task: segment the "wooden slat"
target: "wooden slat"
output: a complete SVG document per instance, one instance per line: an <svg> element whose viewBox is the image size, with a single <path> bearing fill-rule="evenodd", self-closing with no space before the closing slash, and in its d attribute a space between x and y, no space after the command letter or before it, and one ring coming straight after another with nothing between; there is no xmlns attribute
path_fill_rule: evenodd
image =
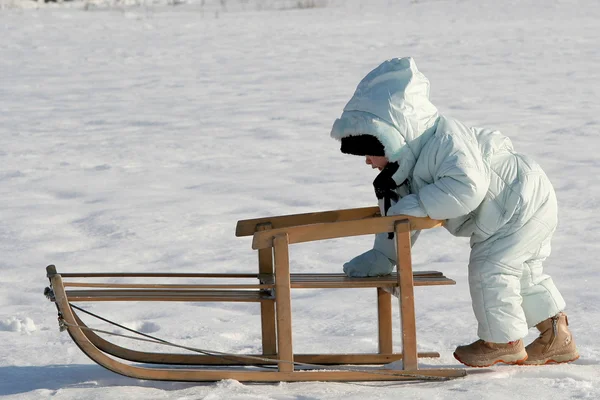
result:
<svg viewBox="0 0 600 400"><path fill-rule="evenodd" d="M261 302L261 325L262 347L263 355L277 354L276 321L275 302ZM274 273L273 260L273 250L270 248L258 250L258 255L259 277L271 276L272 277ZM263 223L257 226L256 230L260 231L272 229L271 223ZM274 280L269 284L274 286Z"/></svg>
<svg viewBox="0 0 600 400"><path fill-rule="evenodd" d="M279 360L288 362L280 362L278 366L280 372L290 372L294 370L294 365L289 363L293 361L292 330L291 296L288 242L288 238L286 234L275 237L274 242L275 276L275 289L276 303L277 325L277 344Z"/></svg>
<svg viewBox="0 0 600 400"><path fill-rule="evenodd" d="M95 302L100 301L170 301L193 302L255 302L273 300L267 294L256 291L215 291L208 290L204 291L182 290L118 290L72 290L65 292L70 302L74 302L91 301Z"/></svg>
<svg viewBox="0 0 600 400"><path fill-rule="evenodd" d="M397 286L397 274L393 273L388 276L360 278L350 278L342 273L297 273L291 275L291 287L295 289L346 288L361 288L384 287L390 287ZM414 271L414 280L415 286L448 285L452 285L457 282L444 276L441 272L435 271ZM273 282L273 276L263 276L262 281L266 283Z"/></svg>
<svg viewBox="0 0 600 400"><path fill-rule="evenodd" d="M336 288L340 289L345 288L361 288L384 287L392 287L397 285L397 282L391 282L386 279L378 279L368 280L365 278L364 280L356 281L352 279L344 280L339 280L308 281L296 282L292 281L292 289L302 288L306 289L310 288L314 289L319 288ZM456 282L446 277L432 278L428 278L414 277L414 286L452 285Z"/></svg>
<svg viewBox="0 0 600 400"><path fill-rule="evenodd" d="M100 283L78 282L64 282L65 287L111 288L116 289L124 289L128 288L135 289L139 289L143 288L152 289L221 289L227 290L228 289L234 290L239 289L249 289L266 290L274 288L274 284L148 284L126 283Z"/></svg>
<svg viewBox="0 0 600 400"><path fill-rule="evenodd" d="M379 207L366 207L359 208L308 213L278 216L266 217L238 221L236 228L236 236L240 237L245 236L250 236L254 234L257 225L264 224L270 224L271 229L276 229L309 224L353 220L379 216L380 212Z"/></svg>
<svg viewBox="0 0 600 400"><path fill-rule="evenodd" d="M395 223L401 220L408 220L412 230L420 230L434 228L442 225L442 221L433 220L429 218L421 218L405 216L392 216L386 217L367 218L360 220L345 221L329 223L322 223L292 227L256 232L253 239L252 248L257 249L267 248L273 246L273 238L277 235L284 233L288 233L288 239L290 244L346 237L394 231Z"/></svg>
<svg viewBox="0 0 600 400"><path fill-rule="evenodd" d="M435 278L423 277L414 277L413 282L414 286L426 286L449 285L455 285L456 281L453 280L446 277Z"/></svg>
<svg viewBox="0 0 600 400"><path fill-rule="evenodd" d="M400 291L399 301L401 321L403 353L403 370L417 370L418 364L416 334L416 321L414 299L414 287L411 254L411 236L410 238L411 224L407 221L401 221L396 224L395 231L397 250L397 273L399 291Z"/></svg>
<svg viewBox="0 0 600 400"><path fill-rule="evenodd" d="M290 276L298 280L308 281L312 279L317 280L325 280L330 279L335 280L346 277L346 275L342 273L294 273ZM388 280L391 282L396 282L396 272L392 272L391 274L382 276L361 278L347 278L350 280L360 281L363 280ZM442 277L444 273L437 271L414 271L413 275L416 277Z"/></svg>
<svg viewBox="0 0 600 400"><path fill-rule="evenodd" d="M378 349L380 354L388 354L393 353L392 320L392 312L391 295L380 288L377 288L378 320Z"/></svg>
<svg viewBox="0 0 600 400"><path fill-rule="evenodd" d="M226 273L128 273L106 272L101 273L59 273L63 279L68 278L102 278L106 277L119 278L254 278L258 278L257 274Z"/></svg>

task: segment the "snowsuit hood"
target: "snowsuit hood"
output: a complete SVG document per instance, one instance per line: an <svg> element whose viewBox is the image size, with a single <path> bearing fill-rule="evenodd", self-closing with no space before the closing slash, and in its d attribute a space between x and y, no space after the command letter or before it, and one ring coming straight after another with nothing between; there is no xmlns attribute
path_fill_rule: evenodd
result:
<svg viewBox="0 0 600 400"><path fill-rule="evenodd" d="M437 109L429 100L430 81L418 70L413 58L408 57L387 60L366 75L359 84L354 94L345 107L341 116L334 122L331 132L332 137L339 140L348 136L372 135L383 144L385 155L390 162L398 162L399 167L393 178L399 184L408 178L426 141L435 131L439 117Z"/></svg>

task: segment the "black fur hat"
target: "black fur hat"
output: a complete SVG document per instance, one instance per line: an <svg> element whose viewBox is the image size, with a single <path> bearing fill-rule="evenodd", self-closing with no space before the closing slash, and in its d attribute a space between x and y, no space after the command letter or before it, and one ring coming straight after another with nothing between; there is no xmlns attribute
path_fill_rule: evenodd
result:
<svg viewBox="0 0 600 400"><path fill-rule="evenodd" d="M371 135L363 134L364 135L349 136L341 139L341 153L363 156L385 156L384 147L378 139Z"/></svg>

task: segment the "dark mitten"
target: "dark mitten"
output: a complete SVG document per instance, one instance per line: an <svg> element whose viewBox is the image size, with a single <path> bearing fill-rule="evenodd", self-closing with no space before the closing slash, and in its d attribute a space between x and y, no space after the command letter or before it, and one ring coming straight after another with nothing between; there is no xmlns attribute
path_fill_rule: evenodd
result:
<svg viewBox="0 0 600 400"><path fill-rule="evenodd" d="M375 179L373 183L376 195L379 200L383 200L384 205L383 216L386 216L392 201L397 202L399 197L395 190L398 186L392 177L398 169L400 165L396 162L387 164ZM391 240L393 237L393 232L390 232L388 236Z"/></svg>

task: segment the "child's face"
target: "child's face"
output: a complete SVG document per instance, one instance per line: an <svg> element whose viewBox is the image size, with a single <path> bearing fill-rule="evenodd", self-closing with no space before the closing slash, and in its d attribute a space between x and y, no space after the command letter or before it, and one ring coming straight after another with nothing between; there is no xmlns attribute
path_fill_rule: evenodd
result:
<svg viewBox="0 0 600 400"><path fill-rule="evenodd" d="M371 156L367 155L365 161L367 165L372 165L370 166L374 169L379 169L380 171L387 165L389 161L388 160L385 156Z"/></svg>

